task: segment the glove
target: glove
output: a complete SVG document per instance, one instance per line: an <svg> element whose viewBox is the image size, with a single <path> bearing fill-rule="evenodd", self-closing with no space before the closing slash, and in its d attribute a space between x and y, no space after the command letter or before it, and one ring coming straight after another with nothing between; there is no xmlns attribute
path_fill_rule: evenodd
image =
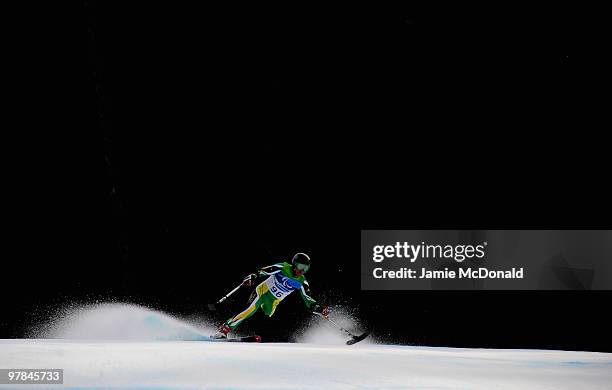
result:
<svg viewBox="0 0 612 390"><path fill-rule="evenodd" d="M253 274L248 275L244 280L242 284L245 286L249 287L254 285L257 278L257 275L253 273Z"/></svg>
<svg viewBox="0 0 612 390"><path fill-rule="evenodd" d="M326 306L324 307L318 304L314 304L316 305L312 308L313 313L322 315L323 317L328 318L329 315L331 310L330 309L330 308Z"/></svg>
<svg viewBox="0 0 612 390"><path fill-rule="evenodd" d="M328 306L325 306L322 311L321 314L323 317L328 318L331 310L330 309Z"/></svg>

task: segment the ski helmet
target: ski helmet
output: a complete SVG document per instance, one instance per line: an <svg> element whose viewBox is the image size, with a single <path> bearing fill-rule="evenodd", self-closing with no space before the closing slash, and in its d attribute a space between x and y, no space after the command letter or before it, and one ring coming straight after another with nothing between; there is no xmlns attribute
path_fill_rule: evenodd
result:
<svg viewBox="0 0 612 390"><path fill-rule="evenodd" d="M311 262L309 256L304 253L299 253L295 254L292 259L292 264L293 268L299 270L303 273L307 272L310 266Z"/></svg>

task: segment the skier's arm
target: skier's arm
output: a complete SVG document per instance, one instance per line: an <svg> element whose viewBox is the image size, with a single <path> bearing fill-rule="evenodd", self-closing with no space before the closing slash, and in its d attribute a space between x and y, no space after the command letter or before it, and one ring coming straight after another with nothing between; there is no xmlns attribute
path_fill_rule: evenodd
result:
<svg viewBox="0 0 612 390"><path fill-rule="evenodd" d="M282 264L276 264L272 265L266 266L259 269L254 273L250 274L244 279L243 284L247 286L252 286L256 282L257 277L264 276L268 276L277 272L282 269Z"/></svg>
<svg viewBox="0 0 612 390"><path fill-rule="evenodd" d="M326 317L328 316L330 311L328 307L325 307L316 302L310 295L310 290L308 282L304 281L299 291L303 299L306 306L311 312L316 314L320 314Z"/></svg>
<svg viewBox="0 0 612 390"><path fill-rule="evenodd" d="M279 263L260 268L257 272L257 276L268 276L277 272L281 271L283 267L283 263Z"/></svg>

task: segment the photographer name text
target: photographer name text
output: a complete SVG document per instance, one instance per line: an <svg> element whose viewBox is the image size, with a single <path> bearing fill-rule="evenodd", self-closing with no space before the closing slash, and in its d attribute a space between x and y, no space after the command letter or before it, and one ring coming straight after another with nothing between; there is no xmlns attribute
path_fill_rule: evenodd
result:
<svg viewBox="0 0 612 390"><path fill-rule="evenodd" d="M375 268L372 275L377 279L460 279L464 278L475 279L523 279L524 275L524 268L512 268L508 270L491 270L485 267L473 268L469 268L461 268L457 271L446 268L443 270L432 270L424 268L418 270L407 268L401 268L398 270L384 270L381 268Z"/></svg>

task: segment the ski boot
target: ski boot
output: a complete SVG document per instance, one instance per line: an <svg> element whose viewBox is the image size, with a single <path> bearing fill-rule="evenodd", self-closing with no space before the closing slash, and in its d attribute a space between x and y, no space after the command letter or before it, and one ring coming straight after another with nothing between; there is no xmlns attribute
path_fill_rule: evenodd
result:
<svg viewBox="0 0 612 390"><path fill-rule="evenodd" d="M223 323L218 329L218 330L215 334L211 336L214 339L225 339L227 338L227 334L231 331L231 329L227 324Z"/></svg>

